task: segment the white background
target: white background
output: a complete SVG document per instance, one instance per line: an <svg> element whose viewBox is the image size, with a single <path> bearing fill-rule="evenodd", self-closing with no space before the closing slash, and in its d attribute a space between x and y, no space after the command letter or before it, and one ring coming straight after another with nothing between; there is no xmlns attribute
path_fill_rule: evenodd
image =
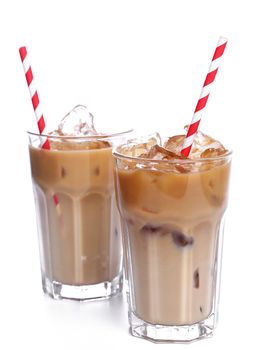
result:
<svg viewBox="0 0 272 350"><path fill-rule="evenodd" d="M271 348L271 242L271 140L271 105L272 57L270 0L216 0L136 0L58 1L2 0L0 4L0 29L1 51L0 61L1 163L0 178L1 182L0 287L0 349L99 349L106 346L151 349L157 345L129 336L125 300L119 297L111 301L82 304L70 302L56 302L44 296L41 290L37 236L28 155L26 130L36 125L18 53L19 46L27 45L45 117L48 122L55 123L77 103L86 104L95 116L98 125L106 125L107 129L129 125L144 130L158 130L168 128L169 132L179 133L190 120L219 35L226 36L229 41L201 126L202 130L221 140L234 150L230 200L225 237L219 326L214 338L189 345L191 349L224 349L255 346L265 349ZM163 349L183 347L181 345L161 345Z"/></svg>

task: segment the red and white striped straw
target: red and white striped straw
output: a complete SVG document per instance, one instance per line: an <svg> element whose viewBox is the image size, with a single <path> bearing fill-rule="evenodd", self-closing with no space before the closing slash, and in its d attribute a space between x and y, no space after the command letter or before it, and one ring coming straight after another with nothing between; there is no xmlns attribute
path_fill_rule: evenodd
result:
<svg viewBox="0 0 272 350"><path fill-rule="evenodd" d="M19 48L19 52L23 66L24 71L29 91L32 103L38 126L39 134L42 135L45 130L46 125L44 119L43 114L40 109L40 103L37 90L34 83L34 80L31 66L28 59L28 56L26 47ZM40 138L41 144L41 148L44 149L50 150L50 144L48 139L46 136L45 141L41 136ZM52 197L57 210L59 216L61 215L58 196L52 192Z"/></svg>
<svg viewBox="0 0 272 350"><path fill-rule="evenodd" d="M43 114L40 109L40 103L37 90L34 83L33 75L31 66L28 59L28 56L26 47L21 47L19 50L20 55L27 83L31 99L33 107L37 122L39 133L42 135L45 130L45 121L43 115ZM44 139L40 138L41 140L41 148L46 149L50 149L50 144L48 139L47 137Z"/></svg>
<svg viewBox="0 0 272 350"><path fill-rule="evenodd" d="M196 106L192 120L187 132L184 142L182 146L181 154L187 157L189 156L193 142L197 132L200 121L208 100L213 83L217 74L220 62L227 44L227 38L220 37L212 59L209 70L206 77L205 81L203 85L201 93Z"/></svg>

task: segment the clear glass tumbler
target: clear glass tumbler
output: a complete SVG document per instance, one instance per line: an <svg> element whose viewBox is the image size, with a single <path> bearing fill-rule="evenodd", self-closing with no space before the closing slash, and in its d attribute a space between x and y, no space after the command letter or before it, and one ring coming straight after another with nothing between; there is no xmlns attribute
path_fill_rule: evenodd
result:
<svg viewBox="0 0 272 350"><path fill-rule="evenodd" d="M128 132L99 136L67 137L44 135L39 135L28 131L31 168L36 209L40 251L42 282L44 292L56 299L65 298L79 300L106 298L116 294L122 290L122 244L120 228L120 221L115 199L112 146L124 141ZM47 137L51 149L41 149L40 145L44 143Z"/></svg>
<svg viewBox="0 0 272 350"><path fill-rule="evenodd" d="M217 320L224 219L228 197L228 187L230 172L231 152L216 157L193 160L156 160L124 155L121 145L114 152L116 164L116 186L119 210L121 214L126 262L126 271L128 282L129 322L132 335L158 342L188 342L213 335Z"/></svg>

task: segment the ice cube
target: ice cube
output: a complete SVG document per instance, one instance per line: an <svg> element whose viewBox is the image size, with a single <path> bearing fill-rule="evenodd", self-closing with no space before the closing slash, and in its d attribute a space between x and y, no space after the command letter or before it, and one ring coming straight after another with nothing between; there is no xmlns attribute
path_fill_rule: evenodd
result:
<svg viewBox="0 0 272 350"><path fill-rule="evenodd" d="M162 160L166 162L157 162L159 163L153 162L148 163L144 166L147 168L150 167L154 170L167 171L173 171L177 173L184 173L189 171L186 166L181 161L187 158L185 156L181 154L177 154L165 148L155 144L145 156L145 158L156 161L157 159L158 161Z"/></svg>
<svg viewBox="0 0 272 350"><path fill-rule="evenodd" d="M191 151L190 154L190 158L207 158L217 156L224 154L226 150L222 144L218 141L207 135L199 131L198 131L194 140L193 146Z"/></svg>
<svg viewBox="0 0 272 350"><path fill-rule="evenodd" d="M153 146L157 144L161 144L161 139L159 134L158 133L154 133L154 134L143 137L139 139L134 139L128 140L127 144L124 145L118 148L118 152L119 151L127 156L134 157L139 157L146 158L150 150Z"/></svg>
<svg viewBox="0 0 272 350"><path fill-rule="evenodd" d="M155 144L156 144L156 139L155 139L152 138L147 141L148 142L136 144L132 146L129 148L130 156L137 157L145 157L147 153L148 153L150 148Z"/></svg>
<svg viewBox="0 0 272 350"><path fill-rule="evenodd" d="M98 134L95 129L93 122L93 115L88 111L87 107L81 105L77 105L63 118L58 126L58 130L55 132L61 136L89 136Z"/></svg>
<svg viewBox="0 0 272 350"><path fill-rule="evenodd" d="M175 153L180 155L182 147L185 137L185 135L177 135L175 136L169 137L169 139L165 142L164 147L170 151Z"/></svg>
<svg viewBox="0 0 272 350"><path fill-rule="evenodd" d="M207 135L206 135L200 131L198 131L195 137L190 153L189 158L193 159L198 158L206 158L224 154L226 150L222 144L218 141ZM177 155L181 155L180 154L185 137L185 135L178 135L171 137L165 142L164 147L168 150L177 154ZM185 130L189 129L185 126Z"/></svg>
<svg viewBox="0 0 272 350"><path fill-rule="evenodd" d="M224 147L220 147L218 148L206 148L205 151L202 152L200 156L202 157L200 158L211 158L219 156L225 154L227 152L225 148Z"/></svg>
<svg viewBox="0 0 272 350"><path fill-rule="evenodd" d="M203 146L209 145L216 141L216 140L200 131L198 131L195 137L194 142L196 145Z"/></svg>
<svg viewBox="0 0 272 350"><path fill-rule="evenodd" d="M148 158L156 160L170 160L181 159L185 159L186 157L180 154L177 154L165 148L158 145L154 145L150 150L146 156Z"/></svg>

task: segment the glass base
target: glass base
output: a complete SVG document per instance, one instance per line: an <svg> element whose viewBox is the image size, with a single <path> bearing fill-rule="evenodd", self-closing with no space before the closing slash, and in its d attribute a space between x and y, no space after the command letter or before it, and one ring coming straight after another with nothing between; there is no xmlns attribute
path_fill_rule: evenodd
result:
<svg viewBox="0 0 272 350"><path fill-rule="evenodd" d="M129 314L130 332L133 336L143 338L151 341L157 343L187 343L191 342L205 338L211 337L215 328L215 318L213 313L206 319L197 323L190 325L175 326L157 325L152 324L144 321L138 318L134 313L130 311Z"/></svg>
<svg viewBox="0 0 272 350"><path fill-rule="evenodd" d="M123 281L122 273L121 275L114 278L111 282L107 281L101 283L90 285L83 285L79 286L73 285L67 285L56 281L52 281L43 275L42 279L42 284L44 293L47 294L54 299L67 299L80 301L99 300L103 299L107 299L117 294L122 291Z"/></svg>

